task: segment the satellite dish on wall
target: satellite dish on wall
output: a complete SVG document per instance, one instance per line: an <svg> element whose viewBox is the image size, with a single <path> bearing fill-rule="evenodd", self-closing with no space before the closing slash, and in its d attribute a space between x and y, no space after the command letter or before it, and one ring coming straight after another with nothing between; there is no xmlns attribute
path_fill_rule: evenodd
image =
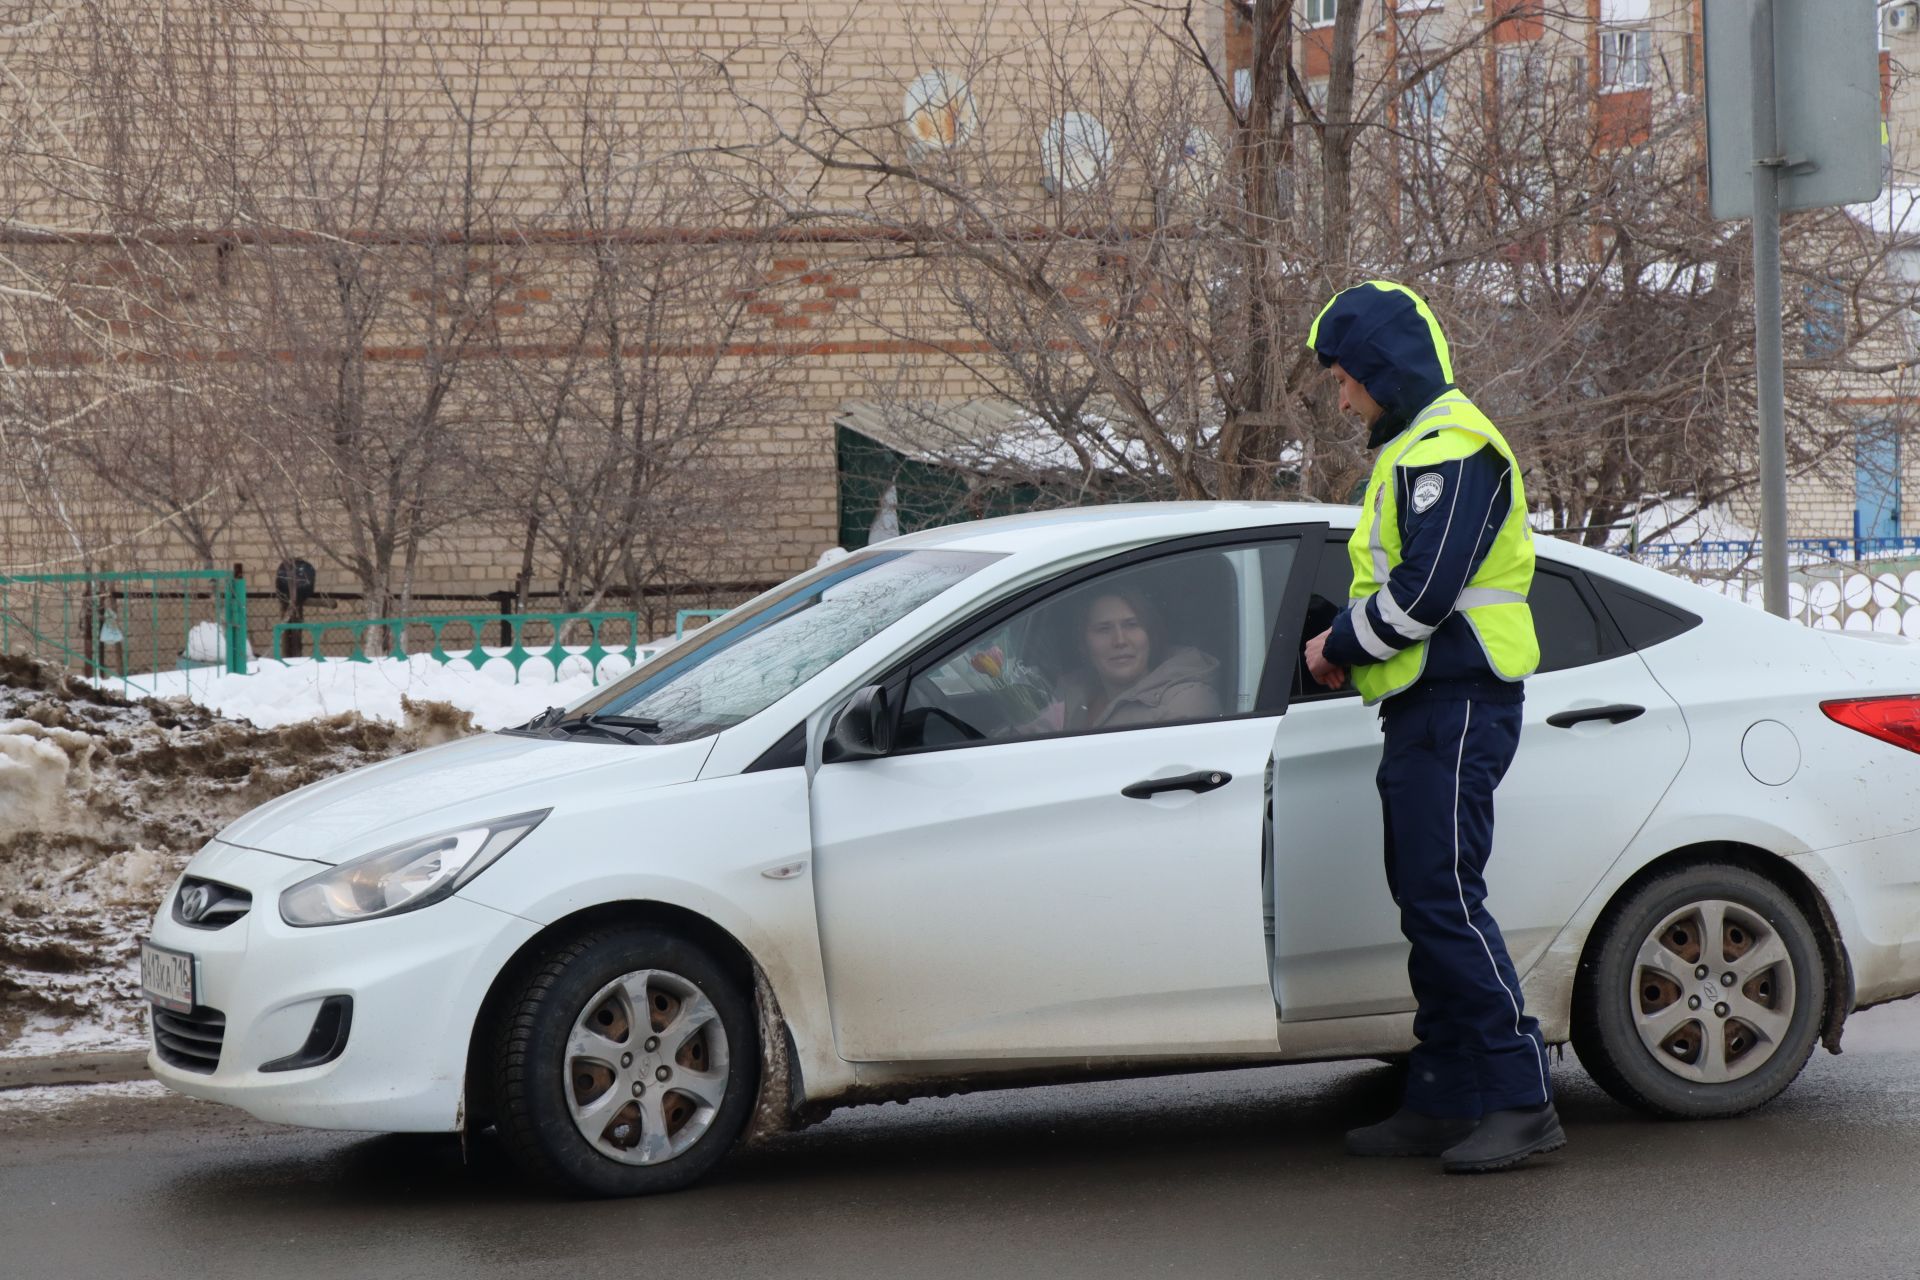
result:
<svg viewBox="0 0 1920 1280"><path fill-rule="evenodd" d="M911 149L921 154L942 152L962 145L972 137L978 126L978 113L969 88L962 79L939 70L923 72L910 83L904 92L902 110Z"/></svg>
<svg viewBox="0 0 1920 1280"><path fill-rule="evenodd" d="M1104 126L1093 116L1080 112L1067 112L1049 123L1041 137L1042 178L1045 189L1052 194L1088 189L1098 183L1112 162L1112 140Z"/></svg>

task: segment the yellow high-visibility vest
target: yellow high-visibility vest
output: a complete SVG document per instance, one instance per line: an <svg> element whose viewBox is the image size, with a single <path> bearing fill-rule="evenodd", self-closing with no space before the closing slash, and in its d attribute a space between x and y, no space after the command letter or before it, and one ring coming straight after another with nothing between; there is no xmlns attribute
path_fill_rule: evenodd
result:
<svg viewBox="0 0 1920 1280"><path fill-rule="evenodd" d="M1511 472L1511 507L1488 552L1455 604L1466 618L1494 672L1505 681L1519 681L1538 668L1539 650L1528 601L1535 560L1520 467L1504 437L1466 396L1456 390L1443 393L1417 415L1408 428L1381 450L1364 497L1361 518L1348 546L1354 574L1350 602L1359 603L1379 592L1382 615L1391 623L1403 609L1383 587L1403 557L1395 473L1400 466L1415 468L1464 458L1489 445L1498 451ZM1422 639L1385 661L1357 666L1351 672L1352 681L1369 706L1412 686L1424 672L1428 642Z"/></svg>

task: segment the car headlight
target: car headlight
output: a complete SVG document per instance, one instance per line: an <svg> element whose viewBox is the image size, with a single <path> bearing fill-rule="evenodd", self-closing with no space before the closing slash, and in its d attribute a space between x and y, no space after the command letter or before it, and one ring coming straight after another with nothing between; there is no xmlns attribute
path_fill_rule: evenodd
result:
<svg viewBox="0 0 1920 1280"><path fill-rule="evenodd" d="M343 862L286 889L280 897L280 916L291 927L313 927L388 916L430 905L451 896L535 828L551 811L542 809L415 840Z"/></svg>

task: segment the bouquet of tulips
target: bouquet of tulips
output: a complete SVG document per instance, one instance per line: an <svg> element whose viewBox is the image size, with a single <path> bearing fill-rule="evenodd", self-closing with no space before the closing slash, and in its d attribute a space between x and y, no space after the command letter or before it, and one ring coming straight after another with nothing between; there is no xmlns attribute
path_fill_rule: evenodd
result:
<svg viewBox="0 0 1920 1280"><path fill-rule="evenodd" d="M1008 713L1010 723L1019 728L1036 731L1060 727L1049 722L1056 718L1061 704L1052 700L1029 669L1017 661L1009 662L1001 646L997 644L970 654L969 663L973 670L988 679L987 689L997 695Z"/></svg>

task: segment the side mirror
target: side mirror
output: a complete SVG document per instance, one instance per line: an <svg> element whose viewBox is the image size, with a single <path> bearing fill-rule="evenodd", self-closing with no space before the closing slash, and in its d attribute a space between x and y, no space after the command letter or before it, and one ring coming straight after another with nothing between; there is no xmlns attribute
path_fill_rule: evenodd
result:
<svg viewBox="0 0 1920 1280"><path fill-rule="evenodd" d="M893 727L884 687L875 685L861 688L836 715L823 748L823 761L828 763L885 756L891 752Z"/></svg>

